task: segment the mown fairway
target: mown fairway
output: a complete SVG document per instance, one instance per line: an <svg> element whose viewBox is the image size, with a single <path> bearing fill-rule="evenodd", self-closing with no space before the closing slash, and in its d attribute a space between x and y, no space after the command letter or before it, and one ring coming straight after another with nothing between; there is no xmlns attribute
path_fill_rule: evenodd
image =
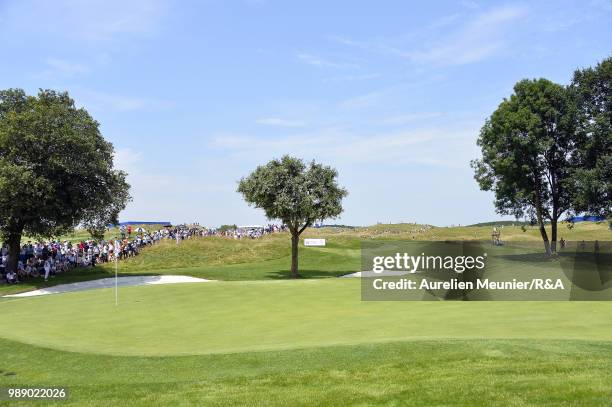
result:
<svg viewBox="0 0 612 407"><path fill-rule="evenodd" d="M107 289L15 300L2 304L4 315L0 322L0 331L5 338L47 347L79 352L127 355L173 355L239 352L406 340L465 338L523 338L603 340L612 339L612 327L609 323L612 307L608 302L438 302L374 302L360 301L359 279L318 280L263 282L224 282L159 286L129 287L120 289L120 306L114 307L114 290Z"/></svg>
<svg viewBox="0 0 612 407"><path fill-rule="evenodd" d="M381 225L357 230L314 230L309 235L327 237L329 244L324 248L301 248L302 280L287 280L289 266L288 235L273 235L260 240L197 239L181 243L165 242L120 265L124 274L185 274L222 280L210 283L120 288L120 306L114 306L114 290L105 289L34 298L0 299L0 386L69 386L71 399L58 405L236 405L398 405L482 405L608 405L612 395L612 302L459 302L453 301L361 302L359 280L332 277L360 269L359 239L412 239L410 226ZM551 261L540 254L539 245L522 245L490 250L510 267L532 275L558 269L563 261L575 261L571 252ZM417 232L434 240L471 234L486 236L487 228L438 228ZM610 233L604 225L577 225L565 239L603 240ZM54 282L108 276L113 268L102 267L57 277ZM515 236L537 243L531 233L519 229L505 235L513 242Z"/></svg>

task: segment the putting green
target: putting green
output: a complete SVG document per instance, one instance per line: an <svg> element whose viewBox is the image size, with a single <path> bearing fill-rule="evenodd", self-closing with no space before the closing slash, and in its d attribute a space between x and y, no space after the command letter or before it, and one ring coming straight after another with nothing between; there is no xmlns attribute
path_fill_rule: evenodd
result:
<svg viewBox="0 0 612 407"><path fill-rule="evenodd" d="M509 338L612 340L612 327L609 323L612 303L598 302L366 302L360 301L360 287L358 279L326 279L321 280L226 282L156 286L129 287L120 289L120 306L114 306L114 290L106 289L11 300L0 302L0 337L46 347L77 352L123 355L186 355L274 350L348 344L430 339Z"/></svg>

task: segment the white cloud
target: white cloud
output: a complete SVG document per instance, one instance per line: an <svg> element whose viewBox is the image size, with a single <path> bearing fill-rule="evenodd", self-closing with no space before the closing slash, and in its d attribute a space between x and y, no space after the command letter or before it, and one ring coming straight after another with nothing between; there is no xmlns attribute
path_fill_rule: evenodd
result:
<svg viewBox="0 0 612 407"><path fill-rule="evenodd" d="M306 123L302 121L294 120L289 120L280 118L272 117L267 118L261 118L255 121L258 124L282 127L301 127L306 125Z"/></svg>
<svg viewBox="0 0 612 407"><path fill-rule="evenodd" d="M468 0L461 0L460 2L461 6L462 6L469 9L477 9L480 7L478 3L476 1Z"/></svg>
<svg viewBox="0 0 612 407"><path fill-rule="evenodd" d="M357 135L343 128L334 128L322 129L316 132L278 137L258 137L246 135L218 134L211 139L211 147L223 150L239 160L248 160L254 157L278 157L289 152L293 155L308 159L314 157L335 163L346 163L353 165L369 163L392 164L401 164L416 163L447 167L464 166L473 157L458 153L473 145L477 130L472 128L452 129L444 129L435 127L397 131L386 133ZM442 142L447 148L439 149Z"/></svg>
<svg viewBox="0 0 612 407"><path fill-rule="evenodd" d="M334 68L342 69L347 68L356 68L360 67L356 64L350 63L340 63L324 59L320 57L311 54L303 53L298 53L297 58L307 64L319 67Z"/></svg>
<svg viewBox="0 0 612 407"><path fill-rule="evenodd" d="M516 23L527 14L526 8L519 6L503 6L479 13L470 19L464 18L464 23L443 38L431 40L437 30L442 27L447 27L461 20L461 15L457 14L444 17L435 21L420 30L400 37L365 41L360 41L345 37L331 37L334 41L344 45L394 56L413 61L421 64L442 66L447 65L459 65L477 62L500 52L509 45L509 30L520 30L520 24ZM407 46L403 43L408 39L413 42L420 41L420 46Z"/></svg>
<svg viewBox="0 0 612 407"><path fill-rule="evenodd" d="M374 91L347 99L341 102L339 106L344 109L360 109L374 106L378 104L385 92L381 91Z"/></svg>
<svg viewBox="0 0 612 407"><path fill-rule="evenodd" d="M165 0L90 0L86 1L60 0L50 1L44 0L15 1L0 7L0 13L10 24L4 27L14 32L20 32L26 27L35 27L37 32L49 36L58 36L70 41L103 42L113 41L124 35L146 35L156 31L168 7Z"/></svg>
<svg viewBox="0 0 612 407"><path fill-rule="evenodd" d="M460 65L479 61L501 50L507 43L505 34L508 28L517 29L516 24L512 24L525 15L526 11L523 7L508 6L491 10L478 15L457 31L453 33L439 43L425 50L409 52L405 54L411 59L418 62L432 63L442 65Z"/></svg>
<svg viewBox="0 0 612 407"><path fill-rule="evenodd" d="M37 79L55 79L61 77L68 77L81 76L90 73L90 67L84 64L69 61L64 59L56 58L49 58L45 61L47 68L34 76Z"/></svg>
<svg viewBox="0 0 612 407"><path fill-rule="evenodd" d="M429 28L434 29L438 29L446 27L451 25L459 20L462 16L461 14L451 14L453 15L448 15L440 18L434 21L430 24L429 23Z"/></svg>
<svg viewBox="0 0 612 407"><path fill-rule="evenodd" d="M131 148L122 148L116 150L114 159L116 168L128 172L127 180L131 187L130 192L132 199L120 216L121 220L169 221L173 223L197 221L202 215L202 202L193 196L203 197L221 193L233 193L235 185L226 183L220 184L217 176L209 172L205 173L198 173L198 182L194 183L194 177L192 172L178 174L167 171L162 172L156 168L149 168L146 158L142 153ZM196 167L193 171L199 171Z"/></svg>
<svg viewBox="0 0 612 407"><path fill-rule="evenodd" d="M411 113L393 116L387 117L379 121L381 125L405 125L417 121L426 120L434 118L438 118L442 116L442 113L438 112L422 112L418 113Z"/></svg>
<svg viewBox="0 0 612 407"><path fill-rule="evenodd" d="M326 81L331 82L346 82L365 81L380 78L382 75L374 73L373 74L349 75L338 76L327 79Z"/></svg>
<svg viewBox="0 0 612 407"><path fill-rule="evenodd" d="M590 3L591 6L604 12L612 12L612 1L608 0L592 0Z"/></svg>
<svg viewBox="0 0 612 407"><path fill-rule="evenodd" d="M150 98L136 97L97 91L86 90L74 92L76 95L75 99L82 105L89 108L108 108L119 111L157 111L170 109L174 106L173 102L165 100Z"/></svg>
<svg viewBox="0 0 612 407"><path fill-rule="evenodd" d="M125 171L129 174L134 172L138 170L138 165L142 160L142 154L129 148L124 148L115 150L114 161L115 168Z"/></svg>

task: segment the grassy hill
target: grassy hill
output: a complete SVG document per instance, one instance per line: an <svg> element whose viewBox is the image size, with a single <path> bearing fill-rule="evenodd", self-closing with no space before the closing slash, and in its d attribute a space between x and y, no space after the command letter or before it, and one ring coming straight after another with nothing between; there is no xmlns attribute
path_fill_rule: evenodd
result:
<svg viewBox="0 0 612 407"><path fill-rule="evenodd" d="M120 275L146 274L181 274L211 279L226 280L265 280L290 278L290 237L288 233L278 233L258 239L235 240L215 237L197 238L183 241L179 244L173 241L165 240L151 247L145 248L139 256L119 263ZM379 224L367 227L348 228L338 227L312 228L303 233L302 238L314 237L327 239L327 247L300 247L300 272L303 278L327 278L360 271L360 243L365 240L405 240L412 241L477 240L489 245L492 228L487 226L453 227L438 227L414 224ZM93 269L80 269L58 276L46 283L40 279L31 279L19 285L10 286L0 285L0 293L12 293L64 283L114 276L114 264L105 264ZM526 268L535 267L530 254L542 252L541 240L538 229L533 227L524 231L519 227L505 226L501 231L502 240L515 244L524 243L523 252L530 255L511 261L512 268L518 264ZM560 236L570 241L568 249L575 249L577 241L610 240L612 235L605 224L585 222L577 224L571 229L561 225ZM553 262L540 263L555 269L559 265ZM498 252L503 255L503 247Z"/></svg>
<svg viewBox="0 0 612 407"><path fill-rule="evenodd" d="M445 240L478 240L491 241L492 226L488 225L480 226L467 226L437 227L429 225L411 224L378 224L372 226L349 229L331 229L325 228L308 230L309 235L346 235L361 238L381 238L436 241ZM612 232L608 228L607 223L582 222L575 224L571 230L566 222L560 222L558 230L559 236L569 241L594 240L606 241L612 239ZM506 225L500 228L502 240L507 241L541 241L539 230L536 226L527 226L524 232L519 224L514 226ZM550 228L547 229L550 237Z"/></svg>
<svg viewBox="0 0 612 407"><path fill-rule="evenodd" d="M273 279L289 277L288 273L290 262L290 235L286 232L255 239L236 240L213 237L192 239L177 244L171 241L164 241L153 247L145 249L142 255L121 263L121 272L126 273L167 271L171 273L182 272L192 275L228 280L255 279ZM360 270L360 243L365 240L378 239L418 241L477 240L489 243L492 229L488 227L434 227L426 225L400 224L352 228L330 228L308 229L301 238L326 238L327 247L300 247L300 266L303 277L331 277ZM570 242L599 240L604 241L612 238L612 234L604 224L585 223L577 225L572 229L565 229L561 235ZM525 242L525 252L536 253L542 250L540 232L535 228L529 228L525 232L519 227L504 227L501 232L503 241L518 243ZM113 265L104 265L102 269L112 269ZM569 247L575 247L575 243L569 243Z"/></svg>
<svg viewBox="0 0 612 407"><path fill-rule="evenodd" d="M479 226L487 226L491 227L496 226L513 226L517 225L520 226L522 225L527 226L531 226L530 222L523 221L519 221L513 220L515 221L498 221L482 222L470 225L467 225L472 227Z"/></svg>

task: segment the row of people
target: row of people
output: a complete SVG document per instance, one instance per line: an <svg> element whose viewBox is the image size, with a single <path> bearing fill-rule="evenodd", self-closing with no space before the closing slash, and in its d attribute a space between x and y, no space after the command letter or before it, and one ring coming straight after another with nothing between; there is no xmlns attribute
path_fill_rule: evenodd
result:
<svg viewBox="0 0 612 407"><path fill-rule="evenodd" d="M76 267L87 267L99 264L136 256L141 248L154 243L168 236L160 231L149 233L145 231L133 239L123 238L117 238L106 241L85 240L77 243L73 243L69 241L28 242L22 246L17 265L17 271L5 272L8 261L8 248L5 244L0 251L0 279L4 278L7 283L16 283L23 279L31 277L35 278L44 276L45 281L59 273L64 272Z"/></svg>
<svg viewBox="0 0 612 407"><path fill-rule="evenodd" d="M8 261L8 246L4 245L0 251L0 281L4 280L8 283L16 283L23 279L44 277L45 281L59 273L65 272L76 267L89 267L99 264L132 257L138 255L140 248L153 244L163 239L171 239L177 242L197 236L218 236L237 239L248 238L254 239L267 234L286 231L286 226L271 224L260 228L238 228L225 230L201 228L198 224L190 227L184 225L150 232L141 227L133 229L132 226L122 226L119 230L121 237L106 241L83 240L77 243L56 240L44 242L35 242L29 241L21 247L16 271L5 272Z"/></svg>
<svg viewBox="0 0 612 407"><path fill-rule="evenodd" d="M202 233L203 236L215 236L236 239L250 238L253 239L259 238L265 235L275 233L288 231L287 225L270 224L265 226L259 227L260 226L255 227L251 226L247 227L237 227L218 229L213 228L204 230Z"/></svg>

